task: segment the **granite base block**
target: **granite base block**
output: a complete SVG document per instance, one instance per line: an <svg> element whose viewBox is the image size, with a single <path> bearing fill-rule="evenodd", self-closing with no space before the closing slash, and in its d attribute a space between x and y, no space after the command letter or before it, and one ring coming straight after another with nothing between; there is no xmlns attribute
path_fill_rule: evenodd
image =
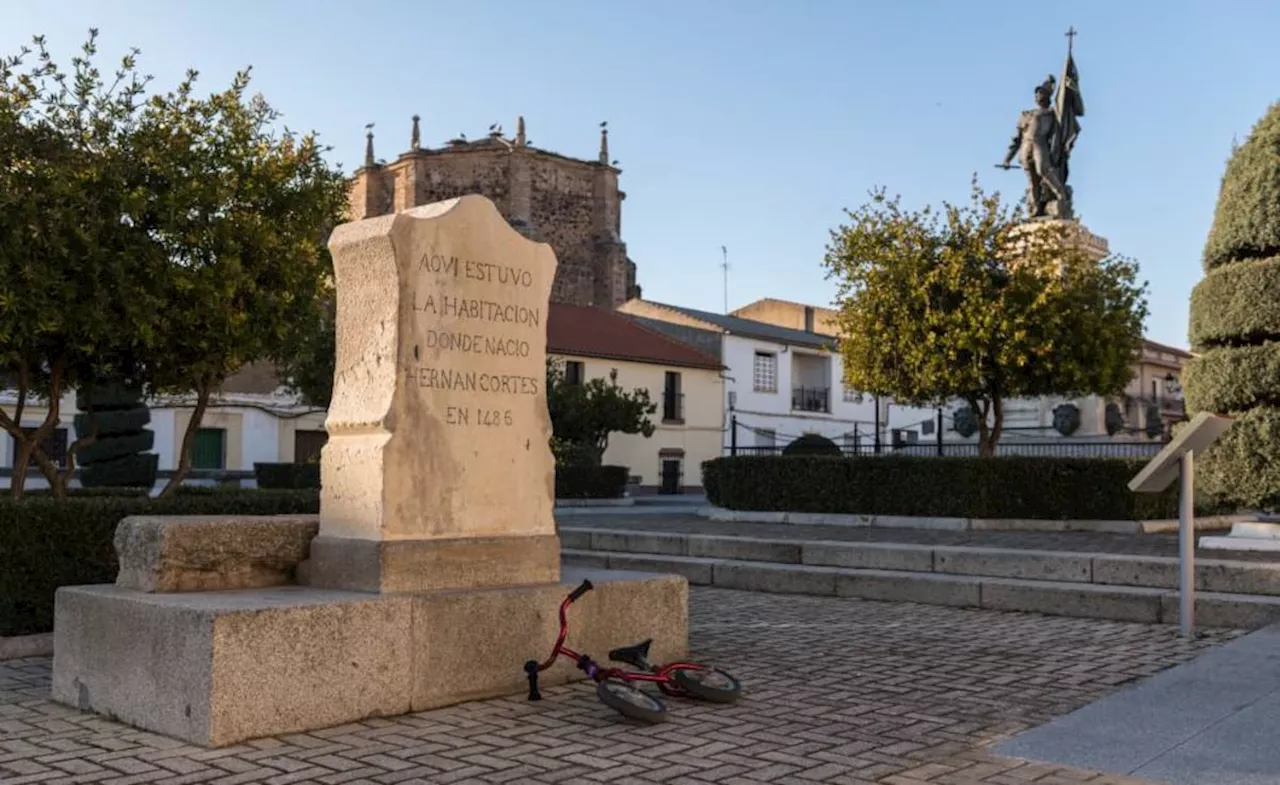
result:
<svg viewBox="0 0 1280 785"><path fill-rule="evenodd" d="M548 535L412 540L367 540L318 536L310 543L310 558L306 569L308 584L314 587L364 592L394 593L430 591L444 589L478 589L504 586L554 584L560 580L560 543L557 534Z"/></svg>
<svg viewBox="0 0 1280 785"><path fill-rule="evenodd" d="M297 586L217 592L154 594L107 585L60 588L56 599L53 697L56 701L200 746L217 747L265 736L320 729L377 716L390 716L472 700L518 694L528 688L522 663L547 656L555 640L559 601L585 577L597 587L571 607L568 646L603 659L612 648L653 637L655 659L675 659L688 655L687 581L677 576L566 568L559 583L520 587L381 595ZM584 677L566 660L542 675L542 685L553 686Z"/></svg>

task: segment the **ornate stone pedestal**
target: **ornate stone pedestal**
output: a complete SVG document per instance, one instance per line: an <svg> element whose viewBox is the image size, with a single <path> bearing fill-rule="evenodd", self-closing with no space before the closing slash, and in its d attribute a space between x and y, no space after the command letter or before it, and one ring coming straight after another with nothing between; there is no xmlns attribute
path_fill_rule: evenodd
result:
<svg viewBox="0 0 1280 785"><path fill-rule="evenodd" d="M1084 224L1077 220L1047 219L1030 220L1018 227L1018 232L1025 232L1028 237L1033 237L1035 233L1061 229L1065 229L1068 241L1076 243L1084 252L1087 257L1094 261L1100 261L1110 254L1109 243L1106 238L1091 232Z"/></svg>

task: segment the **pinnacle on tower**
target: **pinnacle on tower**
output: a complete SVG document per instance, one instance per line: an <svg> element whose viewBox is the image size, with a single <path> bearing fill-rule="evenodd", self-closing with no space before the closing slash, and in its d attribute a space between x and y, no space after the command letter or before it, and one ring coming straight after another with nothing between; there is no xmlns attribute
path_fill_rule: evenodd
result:
<svg viewBox="0 0 1280 785"><path fill-rule="evenodd" d="M600 122L601 132L601 137L599 157L599 162L606 165L609 165L608 142L608 136L607 121Z"/></svg>
<svg viewBox="0 0 1280 785"><path fill-rule="evenodd" d="M527 145L526 130L524 117L519 115L517 125L516 146L523 147Z"/></svg>
<svg viewBox="0 0 1280 785"><path fill-rule="evenodd" d="M420 148L420 129L419 125L420 119L419 115L415 114L412 118L412 128L410 149L417 152Z"/></svg>
<svg viewBox="0 0 1280 785"><path fill-rule="evenodd" d="M375 127L373 123L366 124L366 144L364 165L367 167L372 167L376 165L376 161L374 153L373 139L374 139L372 128Z"/></svg>

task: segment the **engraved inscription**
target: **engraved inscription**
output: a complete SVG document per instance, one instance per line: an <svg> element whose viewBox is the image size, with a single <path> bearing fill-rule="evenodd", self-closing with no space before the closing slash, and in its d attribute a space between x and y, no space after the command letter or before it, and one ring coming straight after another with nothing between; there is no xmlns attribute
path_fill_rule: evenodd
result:
<svg viewBox="0 0 1280 785"><path fill-rule="evenodd" d="M425 254L419 261L418 269L469 279L525 288L533 288L533 276L530 271L510 266L472 260L462 260L455 256L447 257L437 254Z"/></svg>
<svg viewBox="0 0 1280 785"><path fill-rule="evenodd" d="M419 344L414 345L414 363L403 368L404 383L409 387L482 396L521 396L542 394L541 376L500 372L504 359L530 358L536 340L533 336L544 331L543 309L518 302L527 299L535 283L534 272L516 266L427 252L418 258L418 271L432 274L421 279L427 290L409 292L408 311L432 326L419 331ZM466 405L466 399L443 406L444 422L450 426L488 428L513 426L515 419L514 410L483 405ZM463 358L467 355L495 358L495 372L448 368L454 362L476 363ZM420 356L419 347L436 352L436 361Z"/></svg>
<svg viewBox="0 0 1280 785"><path fill-rule="evenodd" d="M529 357L531 350L530 342L512 337L499 337L476 334L449 332L426 331L425 344L428 348L505 357Z"/></svg>
<svg viewBox="0 0 1280 785"><path fill-rule="evenodd" d="M480 320L499 323L514 324L537 328L541 326L542 315L539 309L519 305L503 303L488 300L441 295L437 297L432 295L421 296L415 291L412 296L411 307L413 311L436 315Z"/></svg>
<svg viewBox="0 0 1280 785"><path fill-rule="evenodd" d="M484 373L473 371L467 372L422 366L405 368L405 376L409 383L417 387L451 391L476 392L512 395L537 395L542 382L536 377L506 374Z"/></svg>

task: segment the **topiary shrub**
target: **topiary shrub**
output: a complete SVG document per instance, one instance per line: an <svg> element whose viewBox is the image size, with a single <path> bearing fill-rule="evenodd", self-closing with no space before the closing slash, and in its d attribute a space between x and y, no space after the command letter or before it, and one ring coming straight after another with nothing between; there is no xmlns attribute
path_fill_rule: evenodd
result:
<svg viewBox="0 0 1280 785"><path fill-rule="evenodd" d="M1144 431L1149 438L1154 439L1163 434L1165 429L1165 425L1161 417L1159 406L1155 404L1148 404L1146 408Z"/></svg>
<svg viewBox="0 0 1280 785"><path fill-rule="evenodd" d="M1214 219L1202 256L1206 275L1191 293L1189 333L1193 351L1198 355L1186 364L1181 377L1188 414L1206 411L1235 416L1236 422L1196 464L1197 491L1252 510L1280 508L1280 358L1280 103L1276 103L1255 126L1247 140L1233 152L1222 181Z"/></svg>
<svg viewBox="0 0 1280 785"><path fill-rule="evenodd" d="M815 433L806 433L787 444L782 451L782 456L830 455L840 457L843 453L839 446L829 438Z"/></svg>
<svg viewBox="0 0 1280 785"><path fill-rule="evenodd" d="M962 438L970 438L979 431L977 415L971 407L966 405L956 410L953 415L953 428Z"/></svg>
<svg viewBox="0 0 1280 785"><path fill-rule="evenodd" d="M557 499L607 499L624 497L629 477L629 468L624 466L562 465L555 468L555 495Z"/></svg>
<svg viewBox="0 0 1280 785"><path fill-rule="evenodd" d="M320 465L316 463L277 463L255 462L254 467L256 486L263 489L317 489L321 487Z"/></svg>
<svg viewBox="0 0 1280 785"><path fill-rule="evenodd" d="M74 427L78 435L90 434L96 425L97 437L95 441L79 449L76 455L81 485L86 488L113 487L150 489L155 485L159 456L150 452L154 446L155 433L145 427L150 423L150 412L143 400L142 391L119 385L107 385L77 391L77 408L82 412L74 416Z"/></svg>
<svg viewBox="0 0 1280 785"><path fill-rule="evenodd" d="M1120 405L1114 402L1110 402L1106 404L1104 415L1104 423L1106 432L1109 436L1113 436L1124 428L1125 424L1125 418Z"/></svg>

